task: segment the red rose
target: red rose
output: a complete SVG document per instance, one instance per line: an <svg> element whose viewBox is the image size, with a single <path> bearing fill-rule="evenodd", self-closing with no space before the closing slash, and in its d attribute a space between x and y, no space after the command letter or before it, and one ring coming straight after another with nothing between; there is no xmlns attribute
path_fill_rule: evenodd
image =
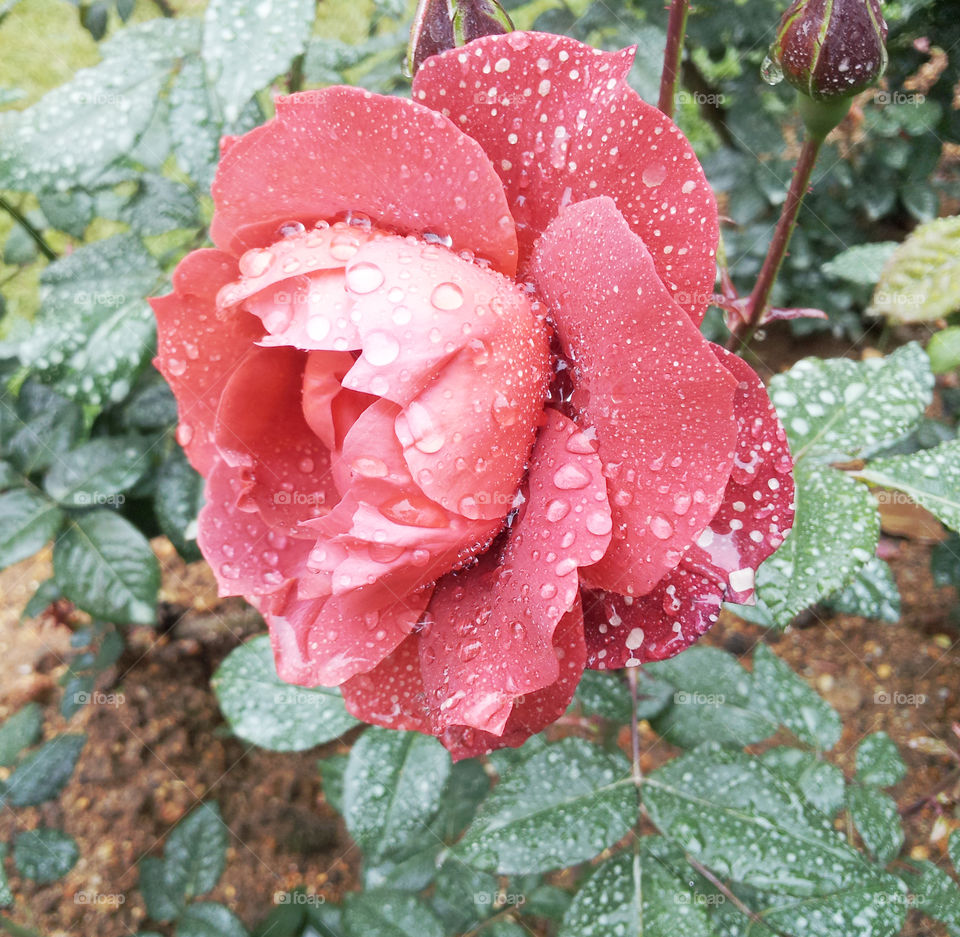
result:
<svg viewBox="0 0 960 937"><path fill-rule="evenodd" d="M437 734L457 758L520 742L562 714L584 669L628 666L676 654L711 626L724 598L748 599L756 566L780 543L792 520L791 461L780 425L758 378L744 362L705 342L698 329L715 276L717 217L714 198L690 146L672 122L640 99L626 84L634 50L606 54L566 38L529 32L489 37L428 60L415 78L413 102L340 86L279 99L276 119L238 139L226 139L214 189L213 250L194 251L176 269L173 294L153 302L159 324L159 364L179 401L179 439L207 483L198 539L224 594L245 594L268 621L280 675L290 683L341 685L348 708L365 721Z"/></svg>

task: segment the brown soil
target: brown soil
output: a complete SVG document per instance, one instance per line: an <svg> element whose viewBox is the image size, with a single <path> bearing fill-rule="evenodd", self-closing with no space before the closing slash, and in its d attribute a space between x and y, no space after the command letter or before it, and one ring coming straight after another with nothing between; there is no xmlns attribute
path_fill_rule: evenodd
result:
<svg viewBox="0 0 960 937"><path fill-rule="evenodd" d="M156 543L165 565L164 630L137 629L130 634L129 647L101 687L117 696L117 705L89 705L67 723L59 716L57 683L68 656L68 628L47 618L19 623L19 612L35 585L49 574L49 558L43 555L0 574L0 658L3 662L0 719L31 698L46 703L45 733L82 730L90 734L77 770L57 802L0 814L0 842L40 823L65 828L80 844L81 858L64 881L41 887L18 879L7 861L16 903L7 913L14 921L49 937L127 937L145 925L145 909L137 888L137 861L160 853L165 833L201 799L215 798L232 833L226 872L211 897L229 906L251 927L271 909L273 893L300 885L332 901L357 884L359 856L336 813L324 802L316 760L337 749L336 744L301 754L271 754L251 747L228 735L207 682L227 652L262 625L239 601L218 602L204 564L183 568L163 541ZM907 816L905 855L944 862L948 833L960 824L953 811L960 795L949 750L960 744L950 727L960 720L960 689L957 682L958 634L952 621L957 598L952 589L934 587L928 571L929 546L900 539L893 565L903 595L904 615L895 626L844 616L813 619L811 626L773 635L726 615L708 641L745 656L757 641L765 640L836 707L844 719L844 736L831 756L851 775L855 748L862 736L883 728L896 740L909 767L908 777L892 792L902 806L912 805L947 783L939 804L926 804ZM651 770L672 752L645 730L644 769ZM944 931L910 923L906 934L941 936ZM910 701L899 706L884 701L898 692Z"/></svg>

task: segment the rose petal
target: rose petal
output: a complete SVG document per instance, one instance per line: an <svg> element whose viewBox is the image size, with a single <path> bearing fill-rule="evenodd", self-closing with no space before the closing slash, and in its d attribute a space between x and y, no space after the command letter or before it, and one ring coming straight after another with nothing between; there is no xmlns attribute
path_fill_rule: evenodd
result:
<svg viewBox="0 0 960 937"><path fill-rule="evenodd" d="M217 580L220 595L262 595L275 592L291 579L299 575L311 545L308 541L285 536L271 529L256 510L246 511L239 509L237 503L248 500L246 486L237 470L218 460L207 479L204 492L205 502L198 519L198 543Z"/></svg>
<svg viewBox="0 0 960 937"><path fill-rule="evenodd" d="M612 53L602 52L569 38L538 33L513 32L507 35L487 37L427 60L414 79L413 96L452 119L460 128L480 142L503 181L516 223L523 262L531 255L536 239L564 206L602 194L612 197L632 229L644 239L663 282L697 325L702 319L716 274L715 251L719 235L715 198L688 141L668 118L641 99L626 83L636 49Z"/></svg>
<svg viewBox="0 0 960 937"><path fill-rule="evenodd" d="M150 300L158 322L158 351L154 363L164 376L177 398L179 419L178 438L194 468L204 475L209 473L217 456L212 437L218 403L224 386L243 354L262 334L262 327L254 317L241 312L218 318L215 303L218 290L237 276L236 260L217 250L199 250L186 255L173 274L173 293Z"/></svg>
<svg viewBox="0 0 960 937"><path fill-rule="evenodd" d="M584 628L587 650L587 666L593 669L616 669L671 657L692 644L717 621L726 589L724 572L708 565L699 565L683 560L677 568L668 572L653 591L641 597L625 597L612 592L583 590Z"/></svg>
<svg viewBox="0 0 960 937"><path fill-rule="evenodd" d="M553 411L537 440L528 477L528 499L502 550L489 550L475 567L439 581L421 636L421 660L436 733L452 725L472 727L501 735L517 698L555 683L560 671L553 645L553 634L562 616L572 607L578 595L578 567L597 561L609 544L611 523L599 458L590 443L569 419Z"/></svg>
<svg viewBox="0 0 960 937"><path fill-rule="evenodd" d="M483 731L456 726L449 727L439 738L456 761L469 757L477 757L503 747L519 747L532 735L544 729L563 715L572 700L586 664L582 608L578 598L573 608L562 617L553 636L553 644L559 665L559 674L555 682L541 689L528 694L515 704L500 736Z"/></svg>
<svg viewBox="0 0 960 937"><path fill-rule="evenodd" d="M335 87L277 98L277 117L232 144L220 162L213 188L216 209L210 235L217 246L236 254L274 242L278 227L291 219L309 225L347 211L366 213L383 227L416 234L431 232L450 237L457 249L471 249L508 275L515 273L517 255L515 230L501 185L481 147L445 119L425 107L398 97L376 95L356 88Z"/></svg>
<svg viewBox="0 0 960 937"><path fill-rule="evenodd" d="M732 398L738 382L716 359L708 343L663 287L643 242L631 232L610 198L597 198L564 209L542 237L531 266L540 291L550 306L565 353L573 361L575 389L572 404L584 423L595 428L614 518L614 540L602 561L587 572L591 585L623 594L644 595L680 560L683 552L715 514L731 471L737 430Z"/></svg>
<svg viewBox="0 0 960 937"><path fill-rule="evenodd" d="M383 608L372 607L363 592L340 598L302 599L297 596L295 585L291 584L277 594L253 599L269 626L278 674L284 682L306 686L335 686L375 667L395 649L413 629L430 599L430 588Z"/></svg>
<svg viewBox="0 0 960 937"><path fill-rule="evenodd" d="M430 734L430 718L426 706L426 697L421 672L418 633L412 633L405 638L392 653L371 670L351 678L341 686L345 706L350 713L365 722L400 730L415 731Z"/></svg>
<svg viewBox="0 0 960 937"><path fill-rule="evenodd" d="M715 345L714 352L720 361L740 381L733 401L738 424L737 448L732 471L720 507L708 526L687 553L684 559L701 564L711 564L725 572L729 588L726 600L742 604L752 600L755 569L780 546L793 521L794 483L792 473L792 460L784 430L760 379L745 361Z"/></svg>
<svg viewBox="0 0 960 937"><path fill-rule="evenodd" d="M304 521L326 512L337 498L327 447L311 430L303 416L301 401L305 355L287 347L273 348L252 347L247 352L222 391L215 429L216 444L223 459L232 467L243 470L248 502L241 507L255 507L270 527L283 534L302 537L307 536L299 525Z"/></svg>

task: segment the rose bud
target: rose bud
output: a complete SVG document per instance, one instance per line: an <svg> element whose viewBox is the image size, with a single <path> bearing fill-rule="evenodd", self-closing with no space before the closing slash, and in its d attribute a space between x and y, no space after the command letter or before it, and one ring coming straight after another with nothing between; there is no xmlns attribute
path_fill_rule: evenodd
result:
<svg viewBox="0 0 960 937"><path fill-rule="evenodd" d="M512 30L513 25L508 16L496 0L458 0L451 11L449 0L420 0L411 32L409 68L410 74L414 76L427 58L488 35L500 35Z"/></svg>
<svg viewBox="0 0 960 937"><path fill-rule="evenodd" d="M887 28L878 0L796 0L781 18L771 55L789 83L814 100L821 101L850 97L878 80L887 65L886 43Z"/></svg>

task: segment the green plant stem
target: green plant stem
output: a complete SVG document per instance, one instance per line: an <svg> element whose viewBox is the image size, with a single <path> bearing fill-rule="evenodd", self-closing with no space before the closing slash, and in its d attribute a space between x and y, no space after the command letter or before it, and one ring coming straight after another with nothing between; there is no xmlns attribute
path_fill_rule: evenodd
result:
<svg viewBox="0 0 960 937"><path fill-rule="evenodd" d="M769 247L758 278L750 296L746 320L739 322L733 330L727 343L728 350L735 350L748 345L761 323L768 306L770 294L786 254L792 234L796 226L797 216L810 182L813 170L824 138L808 135L803 144L772 240Z"/></svg>
<svg viewBox="0 0 960 937"><path fill-rule="evenodd" d="M631 697L632 706L631 729L632 773L633 781L639 790L643 782L643 775L640 761L638 704L637 667L627 667L626 671Z"/></svg>
<svg viewBox="0 0 960 937"><path fill-rule="evenodd" d="M673 118L676 87L680 72L687 17L689 9L689 0L671 0L663 68L661 78L658 107L666 116Z"/></svg>
<svg viewBox="0 0 960 937"><path fill-rule="evenodd" d="M305 54L302 53L293 60L287 79L288 93L292 94L302 90L304 83L304 66Z"/></svg>
<svg viewBox="0 0 960 937"><path fill-rule="evenodd" d="M57 255L44 238L41 232L34 227L19 209L2 196L0 196L0 208L10 215L19 226L24 229L47 259L52 260L57 260Z"/></svg>

